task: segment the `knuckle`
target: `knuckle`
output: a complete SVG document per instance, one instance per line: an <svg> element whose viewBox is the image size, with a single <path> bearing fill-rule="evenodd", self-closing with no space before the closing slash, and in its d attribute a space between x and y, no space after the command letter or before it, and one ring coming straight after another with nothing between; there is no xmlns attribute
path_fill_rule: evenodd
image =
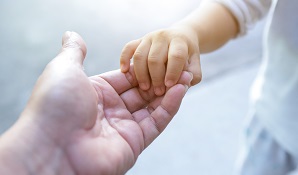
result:
<svg viewBox="0 0 298 175"><path fill-rule="evenodd" d="M159 30L152 33L151 34L150 36L154 39L152 40L159 41L163 41L167 40L169 35L169 31L167 30L166 30L162 29L164 30Z"/></svg>
<svg viewBox="0 0 298 175"><path fill-rule="evenodd" d="M168 35L168 31L163 29L161 30L156 31L156 35L163 37L167 36Z"/></svg>
<svg viewBox="0 0 298 175"><path fill-rule="evenodd" d="M162 38L166 38L168 35L168 31L164 30L161 30L157 32L157 35L161 37Z"/></svg>
<svg viewBox="0 0 298 175"><path fill-rule="evenodd" d="M178 49L170 53L169 54L169 58L173 59L177 61L182 62L183 60L183 63L186 59L186 55L187 55L185 51L181 49Z"/></svg>
<svg viewBox="0 0 298 175"><path fill-rule="evenodd" d="M140 61L144 59L145 55L142 51L138 50L136 52L135 50L134 56L133 56L135 61Z"/></svg>
<svg viewBox="0 0 298 175"><path fill-rule="evenodd" d="M148 62L149 66L154 66L160 64L161 60L155 55L150 55L148 58Z"/></svg>

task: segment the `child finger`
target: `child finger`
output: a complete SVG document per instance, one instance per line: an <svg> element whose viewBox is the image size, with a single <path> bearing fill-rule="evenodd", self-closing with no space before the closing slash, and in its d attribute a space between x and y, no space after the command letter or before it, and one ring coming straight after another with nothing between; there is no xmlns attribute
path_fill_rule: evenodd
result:
<svg viewBox="0 0 298 175"><path fill-rule="evenodd" d="M173 39L170 44L169 48L168 57L167 70L165 78L165 85L168 87L170 87L176 84L180 76L186 62L188 58L188 47L186 43L178 39Z"/></svg>
<svg viewBox="0 0 298 175"><path fill-rule="evenodd" d="M149 54L148 59L149 70L153 86L154 86L154 90L155 94L159 96L164 94L165 90L164 80L165 76L166 69L165 64L167 60L168 45L167 41L156 41L158 42L154 42L151 46Z"/></svg>
<svg viewBox="0 0 298 175"><path fill-rule="evenodd" d="M127 43L124 47L121 53L120 58L120 68L122 72L127 72L129 70L130 64L130 60L135 52L135 51L141 42L141 39L137 39L139 40L134 40Z"/></svg>
<svg viewBox="0 0 298 175"><path fill-rule="evenodd" d="M191 84L192 86L199 83L202 79L202 75L200 61L200 54L198 53L196 53L192 55L189 61L188 71L190 71L193 75L193 81L192 79Z"/></svg>
<svg viewBox="0 0 298 175"><path fill-rule="evenodd" d="M143 39L136 50L133 56L133 60L134 68L137 80L138 80L139 86L142 90L148 90L150 87L150 79L148 67L147 62L148 54L150 49L151 43L151 41Z"/></svg>

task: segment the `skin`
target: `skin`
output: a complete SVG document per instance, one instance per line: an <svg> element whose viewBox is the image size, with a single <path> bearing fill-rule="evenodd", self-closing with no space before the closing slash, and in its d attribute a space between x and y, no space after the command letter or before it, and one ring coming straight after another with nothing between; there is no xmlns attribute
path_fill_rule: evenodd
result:
<svg viewBox="0 0 298 175"><path fill-rule="evenodd" d="M168 28L155 31L147 34L141 38L127 43L124 47L120 57L120 63L121 71L125 73L129 71L130 67L129 68L130 59L133 58L134 70L141 89L144 90L148 90L152 85L156 95L164 95L166 87L171 87L176 84L183 71L186 70L193 74L193 79L190 85L195 85L201 81L202 76L200 64L200 54L214 51L239 34L239 27L235 18L223 5L213 2L203 1L197 9L187 17Z"/></svg>
<svg viewBox="0 0 298 175"><path fill-rule="evenodd" d="M0 173L5 175L16 174L24 175L29 174L73 174L92 175L107 174L111 175L124 174L132 167L141 153L166 127L178 110L184 95L191 82L192 75L186 72L182 73L178 84L168 89L164 96L156 96L152 88L146 91L140 89L132 67L125 74L118 70L87 78L83 70L83 63L86 53L86 47L82 38L74 32L66 32L63 38L63 45L60 54L48 64L36 84L28 103L18 121L6 132L0 138Z"/></svg>

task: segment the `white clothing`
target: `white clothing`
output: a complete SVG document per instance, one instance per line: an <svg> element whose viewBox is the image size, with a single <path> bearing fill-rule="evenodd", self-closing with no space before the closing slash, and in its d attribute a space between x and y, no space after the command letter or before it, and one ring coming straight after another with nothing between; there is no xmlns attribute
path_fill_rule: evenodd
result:
<svg viewBox="0 0 298 175"><path fill-rule="evenodd" d="M228 8L236 18L238 22L240 29L239 35L244 35L251 28L255 25L255 23L265 16L268 12L271 6L272 2L271 0L214 0L222 4Z"/></svg>
<svg viewBox="0 0 298 175"><path fill-rule="evenodd" d="M297 158L288 153L272 136L259 120L259 116L256 116L255 111L251 111L248 117L249 121L246 126L244 134L245 137L244 142L242 145L237 164L235 174L240 175L294 175L298 173L297 166Z"/></svg>
<svg viewBox="0 0 298 175"><path fill-rule="evenodd" d="M287 150L298 158L298 78L298 36L296 32L298 27L298 20L297 16L298 0L281 0L276 3L274 11L272 14L272 20L269 27L265 48L264 58L262 70L256 81L253 92L259 91L261 93L253 99L254 106L261 121L277 141Z"/></svg>
<svg viewBox="0 0 298 175"><path fill-rule="evenodd" d="M253 86L251 95L252 99L252 105L260 121L278 142L288 151L292 154L298 157L298 33L298 15L296 11L298 8L298 0L292 0L262 0L216 0L228 8L234 14L240 25L241 34L244 34L253 24L267 13L271 3L271 9L268 18L268 27L266 35L262 67L260 72Z"/></svg>

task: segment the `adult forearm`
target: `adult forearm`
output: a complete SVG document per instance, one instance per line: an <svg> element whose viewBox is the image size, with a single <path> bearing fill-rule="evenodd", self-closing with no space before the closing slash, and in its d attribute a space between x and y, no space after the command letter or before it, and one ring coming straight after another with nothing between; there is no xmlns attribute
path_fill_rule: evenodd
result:
<svg viewBox="0 0 298 175"><path fill-rule="evenodd" d="M11 175L44 174L44 175L51 174L61 174L66 173L70 174L72 173L70 165L64 153L63 149L56 146L46 138L36 126L29 121L20 119L16 124L0 137L0 174Z"/></svg>
<svg viewBox="0 0 298 175"><path fill-rule="evenodd" d="M20 135L13 130L16 130L11 128L11 129L0 137L0 174L4 174L8 175L17 174L24 175L31 174L30 171L29 165L28 163L34 159L32 155L26 155L29 157L25 157L23 156L28 153L24 152L24 147L25 143L21 143L23 139L22 136L24 135L20 134ZM19 135L20 139L16 139L17 135Z"/></svg>

